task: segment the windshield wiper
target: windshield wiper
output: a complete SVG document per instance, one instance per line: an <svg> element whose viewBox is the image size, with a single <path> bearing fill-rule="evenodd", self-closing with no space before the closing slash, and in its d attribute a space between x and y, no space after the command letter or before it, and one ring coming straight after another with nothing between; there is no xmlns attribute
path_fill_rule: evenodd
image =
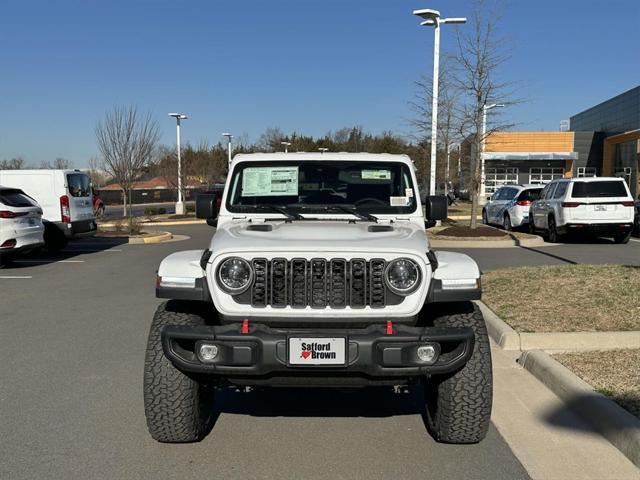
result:
<svg viewBox="0 0 640 480"><path fill-rule="evenodd" d="M378 218L371 214L359 211L357 209L355 206L348 206L340 204L333 204L331 205L325 205L320 208L327 210L340 210L344 212L349 213L363 220L367 220L372 221L378 223Z"/></svg>
<svg viewBox="0 0 640 480"><path fill-rule="evenodd" d="M254 208L261 209L268 209L275 212L280 213L285 216L286 216L289 221L294 220L304 220L305 217L298 213L294 213L290 212L283 206L279 206L271 204L262 204L257 206Z"/></svg>

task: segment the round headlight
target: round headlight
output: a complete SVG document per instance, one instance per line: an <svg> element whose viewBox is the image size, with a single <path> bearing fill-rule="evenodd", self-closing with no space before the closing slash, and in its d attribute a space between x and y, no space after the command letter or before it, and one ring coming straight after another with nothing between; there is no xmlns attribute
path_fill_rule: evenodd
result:
<svg viewBox="0 0 640 480"><path fill-rule="evenodd" d="M247 260L237 257L232 257L223 261L218 268L218 282L221 288L228 293L235 295L242 293L249 287L253 279L253 270L250 264Z"/></svg>
<svg viewBox="0 0 640 480"><path fill-rule="evenodd" d="M413 292L418 287L420 278L420 271L418 266L413 260L402 258L389 262L385 271L385 281L388 288L394 293L401 295L407 295Z"/></svg>

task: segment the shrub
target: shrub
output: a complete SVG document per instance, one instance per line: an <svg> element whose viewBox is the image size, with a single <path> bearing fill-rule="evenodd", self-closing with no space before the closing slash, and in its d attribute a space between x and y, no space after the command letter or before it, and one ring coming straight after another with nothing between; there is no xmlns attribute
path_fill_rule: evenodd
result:
<svg viewBox="0 0 640 480"><path fill-rule="evenodd" d="M158 214L162 215L167 213L165 208L159 208L158 210Z"/></svg>
<svg viewBox="0 0 640 480"><path fill-rule="evenodd" d="M159 210L153 207L145 207L144 212L145 215L157 215Z"/></svg>
<svg viewBox="0 0 640 480"><path fill-rule="evenodd" d="M188 204L187 206L186 204L186 212L195 212L195 205Z"/></svg>

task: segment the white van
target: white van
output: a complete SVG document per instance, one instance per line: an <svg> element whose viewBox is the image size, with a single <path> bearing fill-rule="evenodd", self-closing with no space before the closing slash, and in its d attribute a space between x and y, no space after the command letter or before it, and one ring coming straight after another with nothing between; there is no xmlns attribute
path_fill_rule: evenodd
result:
<svg viewBox="0 0 640 480"><path fill-rule="evenodd" d="M42 208L43 212L42 218L45 225L44 240L48 250L59 250L66 246L68 239L86 235L94 235L97 228L93 210L93 203L90 179L86 174L78 170L0 170L0 185L21 189L37 201Z"/></svg>

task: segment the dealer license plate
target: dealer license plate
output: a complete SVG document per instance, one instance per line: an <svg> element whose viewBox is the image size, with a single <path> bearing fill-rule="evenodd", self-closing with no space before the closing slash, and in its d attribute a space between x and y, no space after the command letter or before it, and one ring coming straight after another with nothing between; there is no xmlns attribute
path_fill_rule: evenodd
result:
<svg viewBox="0 0 640 480"><path fill-rule="evenodd" d="M346 338L314 337L289 337L289 364L298 366L311 365L346 365L346 360L345 354L346 350Z"/></svg>

